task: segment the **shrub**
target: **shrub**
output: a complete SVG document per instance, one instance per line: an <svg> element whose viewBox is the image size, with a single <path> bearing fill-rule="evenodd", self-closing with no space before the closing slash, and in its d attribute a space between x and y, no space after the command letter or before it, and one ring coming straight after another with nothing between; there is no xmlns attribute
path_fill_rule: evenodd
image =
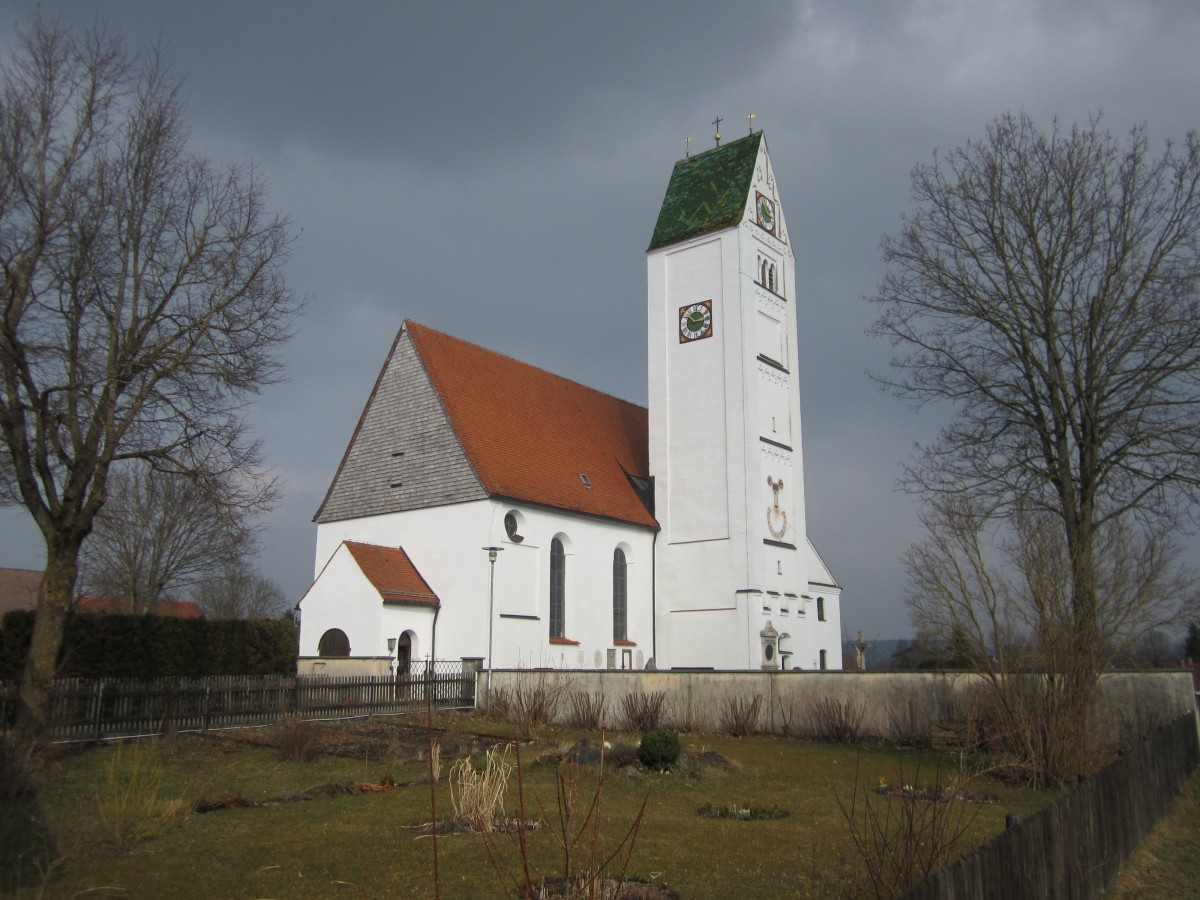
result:
<svg viewBox="0 0 1200 900"><path fill-rule="evenodd" d="M847 744L856 742L860 736L862 723L866 710L865 703L847 700L840 703L832 698L822 698L815 702L810 711L810 723L813 734L822 740Z"/></svg>
<svg viewBox="0 0 1200 900"><path fill-rule="evenodd" d="M0 735L0 802L11 801L34 793L36 776L41 772L44 766L43 762L47 748L42 742L16 729Z"/></svg>
<svg viewBox="0 0 1200 900"><path fill-rule="evenodd" d="M531 738L534 730L549 723L553 719L567 684L561 674L542 670L536 671L520 670L513 685L494 689L489 704L489 713L517 724L521 738L527 740Z"/></svg>
<svg viewBox="0 0 1200 900"><path fill-rule="evenodd" d="M282 754L284 758L290 761L307 763L316 759L320 752L322 743L322 733L319 725L311 721L295 716L286 716L271 728L272 743Z"/></svg>
<svg viewBox="0 0 1200 900"><path fill-rule="evenodd" d="M569 697L571 709L568 718L569 727L580 729L596 729L602 727L605 709L605 699L602 693L570 692Z"/></svg>
<svg viewBox="0 0 1200 900"><path fill-rule="evenodd" d="M889 735L892 741L901 746L924 747L930 744L930 720L918 709L916 701L910 698L898 709L888 706L887 713Z"/></svg>
<svg viewBox="0 0 1200 900"><path fill-rule="evenodd" d="M647 767L661 771L665 770L678 761L681 753L681 747L679 739L675 732L668 730L656 730L648 733L643 736L638 752L638 760Z"/></svg>
<svg viewBox="0 0 1200 900"><path fill-rule="evenodd" d="M99 798L100 819L109 836L122 848L161 834L174 820L190 811L181 800L165 800L160 797L163 773L157 743L136 741L128 745L119 745L105 768L105 783Z"/></svg>
<svg viewBox="0 0 1200 900"><path fill-rule="evenodd" d="M722 705L720 717L722 730L729 735L737 737L750 736L754 734L757 728L762 699L761 695L756 694L751 698L732 696L725 697Z"/></svg>
<svg viewBox="0 0 1200 900"><path fill-rule="evenodd" d="M664 692L659 691L651 693L637 692L626 695L621 702L626 726L629 731L644 733L658 730L662 723L666 696Z"/></svg>

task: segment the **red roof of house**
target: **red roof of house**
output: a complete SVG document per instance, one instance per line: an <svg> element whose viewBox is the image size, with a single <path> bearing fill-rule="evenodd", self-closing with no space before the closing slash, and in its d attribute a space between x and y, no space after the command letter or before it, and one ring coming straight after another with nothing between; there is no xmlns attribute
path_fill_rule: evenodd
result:
<svg viewBox="0 0 1200 900"><path fill-rule="evenodd" d="M627 476L649 479L647 410L512 358L408 321L404 323L475 471L490 494L652 527L658 526Z"/></svg>
<svg viewBox="0 0 1200 900"><path fill-rule="evenodd" d="M149 614L158 616L187 619L203 617L203 612L197 604L191 601L158 600L154 604ZM122 613L126 611L120 602L108 597L84 595L75 598L75 608L77 612L93 614L101 613L105 614Z"/></svg>
<svg viewBox="0 0 1200 900"><path fill-rule="evenodd" d="M43 576L43 571L7 568L0 568L0 615L15 609L36 610L38 590ZM151 612L155 615L178 618L199 618L204 615L198 605L190 601L161 600L156 602ZM76 611L86 613L115 613L124 611L113 598L84 595L75 597L74 606Z"/></svg>
<svg viewBox="0 0 1200 900"><path fill-rule="evenodd" d="M37 594L43 573L37 570L32 570L9 568L0 568L0 616L12 610L31 610L36 608Z"/></svg>
<svg viewBox="0 0 1200 900"><path fill-rule="evenodd" d="M393 548L346 540L345 545L364 575L376 589L385 603L413 603L434 606L440 605L439 599L418 571L402 548Z"/></svg>

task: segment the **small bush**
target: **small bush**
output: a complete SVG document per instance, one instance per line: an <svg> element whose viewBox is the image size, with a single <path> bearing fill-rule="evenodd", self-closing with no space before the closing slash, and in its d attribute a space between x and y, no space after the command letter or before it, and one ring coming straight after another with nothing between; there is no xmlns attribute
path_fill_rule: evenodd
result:
<svg viewBox="0 0 1200 900"><path fill-rule="evenodd" d="M862 723L866 710L865 703L848 700L840 702L830 698L822 698L815 702L810 711L810 723L813 734L821 740L846 744L854 743L859 739Z"/></svg>
<svg viewBox="0 0 1200 900"><path fill-rule="evenodd" d="M889 736L892 741L901 746L924 747L930 745L930 720L918 710L916 701L910 697L899 710L888 706L887 713Z"/></svg>
<svg viewBox="0 0 1200 900"><path fill-rule="evenodd" d="M681 732L692 733L700 731L704 723L703 711L701 702L693 697L692 692L688 690L674 697L671 705L670 720L672 727L677 731Z"/></svg>
<svg viewBox="0 0 1200 900"><path fill-rule="evenodd" d="M776 697L780 730L783 736L795 738L804 736L804 712L802 702L796 697L785 698L781 696Z"/></svg>
<svg viewBox="0 0 1200 900"><path fill-rule="evenodd" d="M322 731L317 723L295 716L287 716L280 720L271 730L272 743L282 754L285 759L294 762L311 762L316 759L320 752L322 743Z"/></svg>
<svg viewBox="0 0 1200 900"><path fill-rule="evenodd" d="M531 738L535 729L544 726L554 719L561 698L568 685L561 674L542 670L536 671L520 670L513 685L494 689L489 704L489 714L514 723L518 728L521 738L527 740Z"/></svg>
<svg viewBox="0 0 1200 900"><path fill-rule="evenodd" d="M573 728L590 730L601 728L603 723L606 702L602 693L572 692L568 695L571 709L568 718L568 725Z"/></svg>
<svg viewBox="0 0 1200 900"><path fill-rule="evenodd" d="M138 842L161 834L173 821L190 811L182 800L165 800L160 797L163 773L157 744L153 742L135 742L128 745L118 745L112 758L105 767L105 784L99 798L100 819L108 835L120 847L128 847Z"/></svg>
<svg viewBox="0 0 1200 900"><path fill-rule="evenodd" d="M675 732L668 730L656 730L648 733L643 736L638 752L638 760L648 768L663 771L678 762L681 752L681 747L679 739Z"/></svg>
<svg viewBox="0 0 1200 900"><path fill-rule="evenodd" d="M0 801L11 801L34 793L36 776L42 771L47 748L41 742L14 729L0 736Z"/></svg>
<svg viewBox="0 0 1200 900"><path fill-rule="evenodd" d="M666 696L663 691L650 693L638 692L627 694L622 701L622 709L627 730L642 733L658 730L662 725Z"/></svg>
<svg viewBox="0 0 1200 900"><path fill-rule="evenodd" d="M722 705L720 717L722 730L729 735L736 737L752 736L757 728L762 700L761 695L756 694L751 698L726 696Z"/></svg>

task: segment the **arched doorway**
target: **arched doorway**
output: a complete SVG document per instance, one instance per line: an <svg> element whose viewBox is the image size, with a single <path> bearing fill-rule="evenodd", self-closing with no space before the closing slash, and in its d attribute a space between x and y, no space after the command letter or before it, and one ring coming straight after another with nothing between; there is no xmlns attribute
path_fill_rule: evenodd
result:
<svg viewBox="0 0 1200 900"><path fill-rule="evenodd" d="M411 667L413 656L413 643L414 633L406 630L399 638L397 645L397 677L407 677L412 674Z"/></svg>

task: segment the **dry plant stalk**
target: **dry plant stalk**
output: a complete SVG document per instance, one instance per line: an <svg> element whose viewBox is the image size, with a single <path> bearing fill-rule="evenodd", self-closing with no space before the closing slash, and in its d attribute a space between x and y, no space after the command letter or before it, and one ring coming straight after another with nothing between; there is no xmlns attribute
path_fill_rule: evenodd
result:
<svg viewBox="0 0 1200 900"><path fill-rule="evenodd" d="M475 832L490 833L504 817L504 799L512 766L507 760L512 744L507 744L502 748L496 747L486 752L484 769L476 771L469 756L462 758L450 769L449 776L451 799L455 812L455 821Z"/></svg>

